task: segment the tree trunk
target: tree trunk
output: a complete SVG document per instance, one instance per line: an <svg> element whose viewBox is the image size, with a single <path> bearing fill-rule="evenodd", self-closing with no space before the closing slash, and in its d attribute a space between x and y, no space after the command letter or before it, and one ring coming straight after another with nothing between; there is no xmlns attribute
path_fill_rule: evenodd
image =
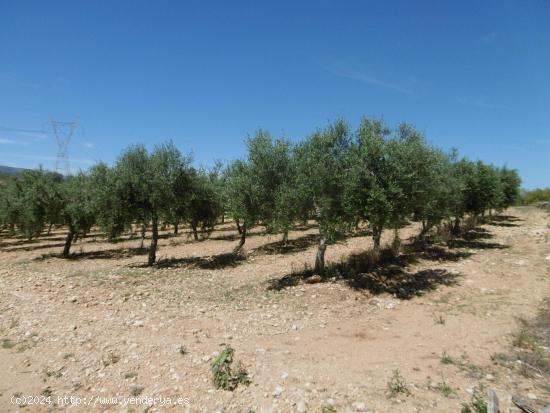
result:
<svg viewBox="0 0 550 413"><path fill-rule="evenodd" d="M319 241L318 248L315 259L314 274L323 275L324 275L325 269L325 253L327 245L326 244L326 238L323 236L321 236Z"/></svg>
<svg viewBox="0 0 550 413"><path fill-rule="evenodd" d="M247 230L246 223L242 225L241 230L241 235L239 243L235 248L234 250L234 254L235 253L241 252L240 251L244 245L246 240L246 234Z"/></svg>
<svg viewBox="0 0 550 413"><path fill-rule="evenodd" d="M373 226L373 234L372 234L374 246L374 251L375 251L379 252L380 250L381 241L382 229L377 226Z"/></svg>
<svg viewBox="0 0 550 413"><path fill-rule="evenodd" d="M174 235L176 235L177 236L179 232L179 227L178 223L174 223Z"/></svg>
<svg viewBox="0 0 550 413"><path fill-rule="evenodd" d="M453 229L452 230L452 234L456 236L457 235L459 235L460 231L460 218L458 217L456 217L454 223Z"/></svg>
<svg viewBox="0 0 550 413"><path fill-rule="evenodd" d="M158 220L155 216L152 221L152 236L148 257L148 266L151 266L155 263L156 259L156 253L158 241Z"/></svg>
<svg viewBox="0 0 550 413"><path fill-rule="evenodd" d="M48 228L47 235L50 235L53 224L54 223L50 223Z"/></svg>
<svg viewBox="0 0 550 413"><path fill-rule="evenodd" d="M283 233L283 237L282 241L284 246L287 246L288 242L288 231L286 231Z"/></svg>
<svg viewBox="0 0 550 413"><path fill-rule="evenodd" d="M192 222L191 225L192 230L195 242L199 240L197 228L197 224L194 222Z"/></svg>
<svg viewBox="0 0 550 413"><path fill-rule="evenodd" d="M69 231L67 235L63 251L63 256L66 257L69 255L71 246L74 238L74 230L72 226L70 226Z"/></svg>
<svg viewBox="0 0 550 413"><path fill-rule="evenodd" d="M146 233L146 228L145 224L142 224L141 229L141 237L140 250L143 249L144 245L144 241Z"/></svg>
<svg viewBox="0 0 550 413"><path fill-rule="evenodd" d="M224 224L225 220L225 213L222 213L221 218L221 224Z"/></svg>
<svg viewBox="0 0 550 413"><path fill-rule="evenodd" d="M242 234L243 230L238 219L235 220L237 228L239 234Z"/></svg>
<svg viewBox="0 0 550 413"><path fill-rule="evenodd" d="M394 238L392 244L392 250L396 256L398 254L401 247L401 242L399 234L399 230L398 228L394 228Z"/></svg>

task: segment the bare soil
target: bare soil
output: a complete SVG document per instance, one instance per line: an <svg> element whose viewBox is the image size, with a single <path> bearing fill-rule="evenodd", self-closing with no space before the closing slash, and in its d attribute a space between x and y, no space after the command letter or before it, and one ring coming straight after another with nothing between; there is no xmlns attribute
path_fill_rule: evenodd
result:
<svg viewBox="0 0 550 413"><path fill-rule="evenodd" d="M335 412L459 412L461 403L470 400L472 389L481 382L496 391L506 412L512 395L521 395L536 405L550 404L550 378L515 362L513 344L518 317L533 318L544 298L550 297L550 221L548 212L528 207L511 209L457 241L452 248L433 246L427 252L408 254L385 268L352 278L342 274L312 285L296 275L314 260L316 227L311 226L291 233L288 247L281 246L281 235L265 235L262 228L255 228L247 242L245 258L230 254L239 237L232 223L220 225L208 240L194 242L185 228L176 238L165 231L160 243L158 266L145 268L146 252L140 251L138 238L110 244L94 233L74 245L71 259L59 258L65 237L62 228L31 242L18 238L0 237L0 411L113 411ZM250 375L251 385L239 385L234 392L214 389L210 364L224 344L230 345ZM372 244L367 233L328 246L326 260L335 263L366 251ZM103 397L119 401L132 396L187 398L186 406L129 406L105 404ZM50 395L52 404L16 406L13 396L33 396ZM408 390L391 397L387 383L398 369ZM57 396L76 396L96 402L86 406L61 405ZM400 230L404 240L418 232L415 226ZM383 242L390 243L392 236L388 230ZM504 354L511 363L499 362Z"/></svg>

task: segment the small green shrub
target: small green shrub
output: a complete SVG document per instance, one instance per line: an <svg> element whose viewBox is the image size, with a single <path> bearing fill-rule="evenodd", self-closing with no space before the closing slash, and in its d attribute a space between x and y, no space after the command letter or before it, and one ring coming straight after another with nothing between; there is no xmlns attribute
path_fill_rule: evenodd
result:
<svg viewBox="0 0 550 413"><path fill-rule="evenodd" d="M452 357L446 352L444 352L440 360L442 364L453 364L454 361Z"/></svg>
<svg viewBox="0 0 550 413"><path fill-rule="evenodd" d="M443 381L444 382L438 383L437 388L441 393L444 397L448 397L453 394L453 390L452 389L447 383Z"/></svg>
<svg viewBox="0 0 550 413"><path fill-rule="evenodd" d="M480 382L473 390L472 397L470 403L462 403L461 413L487 413L487 404L485 400L485 395L486 387Z"/></svg>
<svg viewBox="0 0 550 413"><path fill-rule="evenodd" d="M398 369L392 371L392 376L387 384L388 390L388 397L392 398L400 394L410 395L410 391L409 391L405 381Z"/></svg>
<svg viewBox="0 0 550 413"><path fill-rule="evenodd" d="M223 350L213 361L211 365L211 369L213 374L213 381L216 388L226 390L232 391L240 384L248 385L250 382L247 372L241 364L237 365L236 371L232 371L234 349L227 345Z"/></svg>

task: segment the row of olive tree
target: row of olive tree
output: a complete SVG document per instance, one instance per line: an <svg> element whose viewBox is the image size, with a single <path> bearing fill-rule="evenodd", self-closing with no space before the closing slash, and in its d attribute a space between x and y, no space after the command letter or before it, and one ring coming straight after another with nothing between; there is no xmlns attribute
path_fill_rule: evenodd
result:
<svg viewBox="0 0 550 413"><path fill-rule="evenodd" d="M339 120L296 144L286 139L275 139L262 129L247 140L247 156L224 167L219 162L209 171L192 168L190 156L184 157L172 143L157 145L150 154L143 146L133 146L124 151L113 167L100 163L85 173L67 177L41 170L25 171L0 188L0 224L12 232L18 231L29 238L37 237L44 229L56 224L67 226L68 232L63 254L68 255L73 241L85 235L95 223L112 242L137 226L141 230L142 244L149 227L151 232L148 265L155 264L160 225L171 224L177 234L180 223L188 223L195 239L213 230L215 223L230 215L236 223L240 236L236 252L244 246L249 229L260 224L270 233L281 233L285 243L293 226L313 219L318 223L319 239L314 271L323 274L325 250L338 234L348 232L361 223L369 224L375 249L379 251L383 230L394 229L397 241L398 229L410 221L422 222L421 237L444 221L452 222L456 233L465 215L482 215L491 210L501 210L515 203L519 193L520 180L517 171L458 158L456 152L446 153L428 144L423 135L409 125L403 123L393 132L381 120L364 118L355 132L351 131L346 121Z"/></svg>
<svg viewBox="0 0 550 413"><path fill-rule="evenodd" d="M284 139L274 139L264 130L247 140L248 152L246 159L234 161L228 168L224 180L224 196L226 208L239 225L241 238L236 251L244 245L248 228L263 223L269 232L281 232L285 241L291 228L298 222L313 219L318 223L319 243L315 258L314 273L324 273L324 257L327 246L338 233L347 232L362 222L367 223L371 230L375 250L380 250L382 231L393 228L397 237L399 228L409 221L417 221L422 223L421 237L425 235L435 226L446 220L454 223L454 231L458 231L464 215L482 215L491 210L501 210L515 203L519 193L520 180L517 171L458 158L456 152L446 153L428 144L423 135L408 124L401 124L393 133L381 120L364 118L356 131L352 132L345 121L339 120L322 130L317 130L305 140L295 145Z"/></svg>
<svg viewBox="0 0 550 413"><path fill-rule="evenodd" d="M137 224L142 230L142 242L148 227L151 231L151 243L149 248L148 265L153 265L155 261L161 223L172 224L176 233L181 222L188 222L196 240L200 231L205 234L212 230L222 208L222 203L214 179L204 171L192 168L190 157L183 157L178 149L171 143L159 145L150 153L142 146L133 146L125 150L112 168L101 162L85 173L64 177L41 169L23 172L0 188L0 224L12 232L18 231L30 239L39 235L46 226L50 228L56 224L66 226L68 231L63 251L64 256L69 255L72 243L89 232L93 225L97 224L110 240L114 241Z"/></svg>

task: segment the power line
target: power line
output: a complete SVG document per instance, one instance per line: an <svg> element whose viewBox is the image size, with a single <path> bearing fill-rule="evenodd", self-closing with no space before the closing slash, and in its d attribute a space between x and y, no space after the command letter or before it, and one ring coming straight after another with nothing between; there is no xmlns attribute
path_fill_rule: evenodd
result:
<svg viewBox="0 0 550 413"><path fill-rule="evenodd" d="M14 132L34 133L49 134L53 133L48 131L42 130L36 130L28 129L16 128L0 126L0 130Z"/></svg>

